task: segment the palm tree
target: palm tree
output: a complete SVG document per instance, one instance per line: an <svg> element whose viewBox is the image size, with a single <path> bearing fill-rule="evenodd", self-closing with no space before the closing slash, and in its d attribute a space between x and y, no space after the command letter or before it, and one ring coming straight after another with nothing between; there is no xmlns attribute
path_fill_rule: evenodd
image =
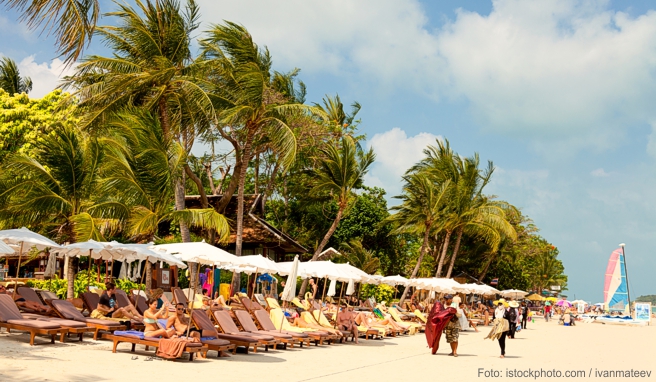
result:
<svg viewBox="0 0 656 382"><path fill-rule="evenodd" d="M220 242L225 241L229 236L230 229L226 218L211 208L174 210L170 202L174 197L176 180L186 162L186 153L178 142L166 139L159 124L159 119L143 109L130 109L119 114L111 124L120 135L108 149L106 172L103 182L103 193L117 195L114 208L129 212L125 232L135 241L149 242L153 240L161 223L165 222L182 223L210 230L217 234ZM150 264L146 262L146 287L150 288Z"/></svg>
<svg viewBox="0 0 656 382"><path fill-rule="evenodd" d="M8 7L16 9L21 14L20 21L26 21L29 29L41 29L48 32L55 31L57 52L64 57L67 64L75 62L91 39L99 13L99 0L79 0L71 1L49 0L5 0Z"/></svg>
<svg viewBox="0 0 656 382"><path fill-rule="evenodd" d="M118 18L117 25L97 27L95 31L113 52L111 57L88 56L76 68L76 73L65 81L65 86L76 89L75 94L79 99L79 109L84 113L80 124L85 128L106 127L106 120L111 120L113 113L130 106L142 107L157 115L164 140L177 140L187 151L191 150L195 136L201 134L215 118L213 105L203 86L202 63L193 59L190 50L191 34L198 26L198 8L193 0L188 1L183 11L176 0L159 0L144 2L136 0L136 9L125 4L117 4L119 10L107 15ZM176 179L175 204L177 211L185 208L183 180L181 174ZM190 241L189 229L182 221L180 227L183 242Z"/></svg>
<svg viewBox="0 0 656 382"><path fill-rule="evenodd" d="M97 199L97 195L103 195L99 191L101 165L105 152L105 141L91 138L71 127L61 126L45 137L35 151L35 159L20 153L9 157L0 170L0 225L4 224L8 227L23 226L48 232L55 232L60 241L76 242L91 239L104 242L103 232L114 230L121 217L120 211L111 207L112 203L105 196ZM73 262L69 262L69 275L68 296L72 298L74 274Z"/></svg>
<svg viewBox="0 0 656 382"><path fill-rule="evenodd" d="M211 68L210 79L214 81L216 86L212 94L217 110L217 129L222 137L231 143L235 150L235 165L233 177L217 208L220 212L230 200L237 187L238 201L235 254L241 257L243 238L244 190L247 169L250 161L259 147L266 146L278 155L281 167L288 167L293 163L296 153L296 138L293 131L286 122L286 116L291 113L306 112L322 115L319 109L299 103L295 103L275 89L271 73L271 57L267 49L262 50L253 42L252 37L244 26L225 21L225 24L216 24L207 32L208 37L201 41L207 66ZM240 277L236 272L233 281L233 287L237 287Z"/></svg>
<svg viewBox="0 0 656 382"><path fill-rule="evenodd" d="M342 254L342 258L348 262L351 265L369 274L373 274L380 268L380 259L377 258L373 252L364 248L362 242L357 239L353 239L347 243L341 243Z"/></svg>
<svg viewBox="0 0 656 382"><path fill-rule="evenodd" d="M427 174L419 171L410 173L404 176L405 183L402 195L395 197L402 200L401 204L391 208L396 212L386 220L396 226L393 232L418 234L423 236L419 257L410 278L415 278L418 272L424 256L429 251L429 238L432 232L440 229L441 221L444 211L450 186L450 179L446 181L437 187ZM401 305L405 299L409 288L405 288L400 300Z"/></svg>
<svg viewBox="0 0 656 382"><path fill-rule="evenodd" d="M317 161L316 166L308 171L309 178L313 181L312 187L309 191L309 195L313 197L329 197L337 203L337 213L330 227L315 250L311 260L316 261L337 228L352 195L352 191L362 187L364 176L375 159L375 154L372 149L366 152L356 147L355 140L349 136L343 136L340 141L340 145L327 143L321 150L321 156ZM307 284L307 279L301 287L301 295L305 292Z"/></svg>
<svg viewBox="0 0 656 382"><path fill-rule="evenodd" d="M15 62L11 59L7 57L3 57L0 61L0 89L7 91L10 95L12 94L29 93L32 89L33 82L30 77L21 77L19 70Z"/></svg>

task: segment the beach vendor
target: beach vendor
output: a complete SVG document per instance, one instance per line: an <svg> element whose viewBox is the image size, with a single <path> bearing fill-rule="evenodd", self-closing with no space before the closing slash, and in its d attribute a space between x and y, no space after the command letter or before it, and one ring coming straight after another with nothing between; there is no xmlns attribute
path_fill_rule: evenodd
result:
<svg viewBox="0 0 656 382"><path fill-rule="evenodd" d="M441 302L437 300L433 306L427 320L425 332L426 338L432 354L435 354L439 348L439 344L442 333L447 325L455 315L456 311L454 308L447 307Z"/></svg>
<svg viewBox="0 0 656 382"><path fill-rule="evenodd" d="M446 341L450 344L451 350L450 356L458 357L457 351L460 327L460 322L459 320L461 316L457 309L453 308L455 310L454 314L446 325L445 330ZM453 302L453 295L445 295L445 306L451 306Z"/></svg>
<svg viewBox="0 0 656 382"><path fill-rule="evenodd" d="M493 326L489 334L484 338L487 339L498 340L501 352L500 358L505 358L505 341L507 334L509 330L509 310L505 309L503 298L499 302L494 314Z"/></svg>
<svg viewBox="0 0 656 382"><path fill-rule="evenodd" d="M548 322L551 311L551 303L550 301L546 301L545 303L544 312L545 322Z"/></svg>

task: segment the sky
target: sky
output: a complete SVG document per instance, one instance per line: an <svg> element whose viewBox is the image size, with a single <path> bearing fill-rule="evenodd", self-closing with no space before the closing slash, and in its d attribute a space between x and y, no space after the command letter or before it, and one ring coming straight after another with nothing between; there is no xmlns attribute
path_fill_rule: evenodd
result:
<svg viewBox="0 0 656 382"><path fill-rule="evenodd" d="M478 153L483 161L493 161L496 170L486 191L521 208L541 230L540 234L558 247L569 278L569 297L595 302L603 301L603 281L608 258L619 243L625 243L631 297L656 293L653 278L656 262L654 254L656 203L656 109L652 105L656 91L656 15L652 1L542 1L500 0L496 1L340 0L274 2L266 0L199 0L205 29L226 19L246 26L258 44L270 48L276 70L285 71L298 67L307 86L309 102L319 102L325 94L339 94L344 103L362 103L360 131L367 135L367 146L375 149L377 159L366 179L368 185L384 187L390 197L399 194L403 172L422 157L423 148L445 137L460 155L469 156ZM0 53L18 61L20 70L34 80L33 97L40 97L56 87L60 76L71 72L55 56L52 37L31 31L18 22L16 12L2 10L0 14ZM107 53L97 40L88 52ZM103 11L110 11L112 4L103 0Z"/></svg>

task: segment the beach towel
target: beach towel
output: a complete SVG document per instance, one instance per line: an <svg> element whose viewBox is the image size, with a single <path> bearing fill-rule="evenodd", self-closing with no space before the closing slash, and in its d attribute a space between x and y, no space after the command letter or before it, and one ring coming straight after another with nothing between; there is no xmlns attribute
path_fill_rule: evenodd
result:
<svg viewBox="0 0 656 382"><path fill-rule="evenodd" d="M487 336L484 339L498 340L501 336L503 332L509 331L509 321L504 318L498 318L493 320L493 325L491 330Z"/></svg>
<svg viewBox="0 0 656 382"><path fill-rule="evenodd" d="M439 347L440 338L443 331L446 326L455 315L456 311L454 308L444 308L440 302L435 302L427 320L425 334L427 339L428 345L432 350L432 354L436 353Z"/></svg>
<svg viewBox="0 0 656 382"><path fill-rule="evenodd" d="M140 339L145 339L144 332L142 332L133 330L129 330L127 331L114 331L114 335L120 336L124 336L137 337Z"/></svg>
<svg viewBox="0 0 656 382"><path fill-rule="evenodd" d="M183 353L188 341L184 339L180 338L174 338L170 339L164 339L160 340L156 355L162 358L169 359L176 359L180 357Z"/></svg>

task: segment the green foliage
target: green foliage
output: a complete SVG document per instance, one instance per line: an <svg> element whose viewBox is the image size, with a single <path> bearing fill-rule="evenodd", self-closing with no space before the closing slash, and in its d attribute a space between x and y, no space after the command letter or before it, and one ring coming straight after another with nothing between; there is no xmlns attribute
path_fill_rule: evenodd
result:
<svg viewBox="0 0 656 382"><path fill-rule="evenodd" d="M134 290L145 290L145 284L143 284L137 283L127 279L118 279L114 280L114 282L118 290L119 289L128 292Z"/></svg>
<svg viewBox="0 0 656 382"><path fill-rule="evenodd" d="M646 296L641 296L636 299L635 302L649 302L653 305L651 306L656 306L656 295L644 295Z"/></svg>
<svg viewBox="0 0 656 382"><path fill-rule="evenodd" d="M374 297L377 302L384 302L390 303L394 297L395 293L395 289L391 286L384 284L377 285L367 284L363 284L360 295L364 299Z"/></svg>
<svg viewBox="0 0 656 382"><path fill-rule="evenodd" d="M48 136L52 135L55 128L59 126L74 127L77 121L74 114L76 108L73 104L66 107L61 105L68 96L67 92L62 94L61 90L56 90L39 99L30 98L25 94L12 94L0 89L0 165L7 156L14 153L24 154L30 157L34 157L34 150L42 144Z"/></svg>
<svg viewBox="0 0 656 382"><path fill-rule="evenodd" d="M26 285L30 287L44 290L48 290L56 294L59 298L64 299L66 298L67 290L67 279L61 279L56 275L52 280L27 280ZM76 277L74 283L74 295L76 299L83 293L87 291L87 286L99 288L104 290L105 286L103 282L97 282L98 273L93 269L90 274L86 269L76 274ZM128 292L135 289L145 290L145 285L136 283L129 280L117 279L114 282L118 290L119 289Z"/></svg>
<svg viewBox="0 0 656 382"><path fill-rule="evenodd" d="M18 67L14 61L7 57L3 57L0 61L0 89L4 90L10 94L30 93L32 86L32 80L28 77L21 77L19 71Z"/></svg>

